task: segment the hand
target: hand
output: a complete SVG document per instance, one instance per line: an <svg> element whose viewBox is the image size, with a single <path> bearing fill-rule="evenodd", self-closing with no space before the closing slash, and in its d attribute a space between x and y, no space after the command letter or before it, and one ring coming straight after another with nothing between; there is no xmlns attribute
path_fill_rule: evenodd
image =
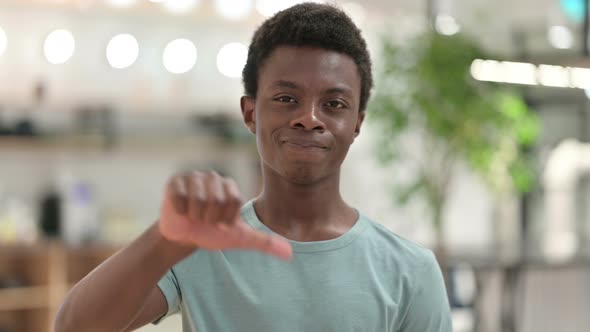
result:
<svg viewBox="0 0 590 332"><path fill-rule="evenodd" d="M238 187L234 180L222 177L214 172L205 173L197 172L175 175L168 182L158 224L158 228L161 234L168 240L182 245L211 250L238 249L248 249L257 250L286 260L291 258L292 250L288 241L280 237L256 230L242 220L240 216L240 209L243 203Z"/></svg>

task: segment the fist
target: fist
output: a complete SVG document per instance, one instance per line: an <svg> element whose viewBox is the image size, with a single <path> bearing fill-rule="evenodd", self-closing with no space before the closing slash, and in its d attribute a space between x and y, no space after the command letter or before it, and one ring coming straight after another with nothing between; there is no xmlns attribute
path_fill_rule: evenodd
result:
<svg viewBox="0 0 590 332"><path fill-rule="evenodd" d="M285 259L290 259L292 252L289 242L283 238L256 230L242 220L240 214L240 209L243 203L241 194L235 181L221 176L214 172L203 173L199 172L177 174L171 178L167 184L158 222L158 228L161 234L169 241L187 246L211 250L240 249L256 250Z"/></svg>

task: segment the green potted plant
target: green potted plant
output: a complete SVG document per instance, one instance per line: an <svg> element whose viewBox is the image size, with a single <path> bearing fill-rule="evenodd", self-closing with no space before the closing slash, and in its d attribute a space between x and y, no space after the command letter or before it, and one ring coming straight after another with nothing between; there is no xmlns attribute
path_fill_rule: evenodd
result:
<svg viewBox="0 0 590 332"><path fill-rule="evenodd" d="M387 38L382 38L382 51L374 96L369 107L368 120L379 128L378 156L382 163L390 167L397 165L409 165L412 173L403 184L396 186L396 197L399 203L404 204L413 199L421 199L429 211L436 235L436 251L440 260L445 252L443 229L443 214L448 198L448 190L458 163L462 163L479 174L497 198L509 193L525 192L531 189L534 182L534 173L522 150L534 143L540 130L539 121L535 113L530 112L522 98L513 88L493 83L478 82L470 74L471 63L477 58L488 58L475 41L464 35L443 36L432 31L428 31L399 45Z"/></svg>

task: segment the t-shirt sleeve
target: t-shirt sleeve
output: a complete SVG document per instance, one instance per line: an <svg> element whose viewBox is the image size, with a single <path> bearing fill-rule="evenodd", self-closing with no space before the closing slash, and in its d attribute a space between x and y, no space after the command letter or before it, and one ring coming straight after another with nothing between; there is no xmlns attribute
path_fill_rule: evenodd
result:
<svg viewBox="0 0 590 332"><path fill-rule="evenodd" d="M415 282L410 294L406 312L400 328L399 332L452 332L452 321L448 299L441 271L433 254L430 251L428 257L425 263L415 276Z"/></svg>
<svg viewBox="0 0 590 332"><path fill-rule="evenodd" d="M167 317L179 312L180 310L181 298L181 294L177 279L173 269L170 269L160 280L157 285L165 297L167 304L167 311L164 315L153 322L153 324L157 324Z"/></svg>

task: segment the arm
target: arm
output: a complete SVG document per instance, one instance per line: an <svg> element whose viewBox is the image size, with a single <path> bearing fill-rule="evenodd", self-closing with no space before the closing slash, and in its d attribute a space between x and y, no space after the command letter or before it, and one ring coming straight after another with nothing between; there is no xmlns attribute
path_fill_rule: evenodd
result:
<svg viewBox="0 0 590 332"><path fill-rule="evenodd" d="M194 251L194 247L183 247L168 241L161 235L156 226L152 226L131 244L111 257L83 279L69 292L58 312L55 322L55 332L68 331L86 331L90 325L95 331L122 331L135 321L142 321L140 326L156 319L165 313L167 308L166 301L157 286L157 282L173 265Z"/></svg>
<svg viewBox="0 0 590 332"><path fill-rule="evenodd" d="M425 263L415 276L415 284L410 295L409 302L399 332L452 332L452 321L448 299L442 275L434 255L430 254Z"/></svg>
<svg viewBox="0 0 590 332"><path fill-rule="evenodd" d="M78 283L67 295L56 316L55 325L55 332L84 331L122 331L136 328L155 320L166 313L167 303L157 284L158 282L172 266L199 248L209 250L240 249L253 249L288 260L292 254L290 245L285 239L254 230L240 218L241 197L234 181L220 177L215 173L203 173L193 172L172 177L167 186L158 223L151 227L127 247L111 257Z"/></svg>
<svg viewBox="0 0 590 332"><path fill-rule="evenodd" d="M123 331L126 332L134 331L139 328L150 323L152 323L159 319L163 317L167 310L167 305L165 297L161 290L157 287L155 287L150 294L144 306L133 322Z"/></svg>

